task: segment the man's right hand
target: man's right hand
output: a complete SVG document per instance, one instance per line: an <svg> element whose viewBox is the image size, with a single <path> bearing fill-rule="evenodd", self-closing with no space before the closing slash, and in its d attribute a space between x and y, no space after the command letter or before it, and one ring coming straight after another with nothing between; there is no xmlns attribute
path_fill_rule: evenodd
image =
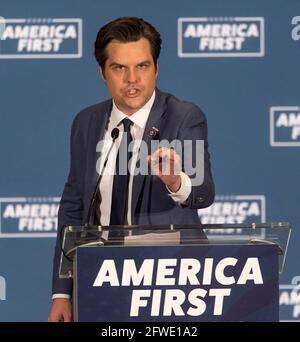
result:
<svg viewBox="0 0 300 342"><path fill-rule="evenodd" d="M72 320L72 306L71 301L70 299L62 298L55 298L53 301L48 317L48 322L71 322Z"/></svg>

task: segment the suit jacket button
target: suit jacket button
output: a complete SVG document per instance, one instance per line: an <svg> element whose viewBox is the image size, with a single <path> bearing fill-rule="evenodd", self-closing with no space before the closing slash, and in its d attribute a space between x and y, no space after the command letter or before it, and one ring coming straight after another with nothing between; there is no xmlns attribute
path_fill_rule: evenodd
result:
<svg viewBox="0 0 300 342"><path fill-rule="evenodd" d="M196 197L196 203L199 204L204 202L205 201L204 197Z"/></svg>

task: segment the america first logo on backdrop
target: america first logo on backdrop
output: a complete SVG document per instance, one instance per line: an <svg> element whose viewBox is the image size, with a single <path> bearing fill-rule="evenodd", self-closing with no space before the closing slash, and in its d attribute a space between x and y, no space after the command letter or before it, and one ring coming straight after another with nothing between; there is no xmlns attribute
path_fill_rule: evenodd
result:
<svg viewBox="0 0 300 342"><path fill-rule="evenodd" d="M198 210L198 214L201 220L202 224L246 224L266 222L266 199L264 195L237 195L225 196L219 195L215 197L215 202L208 208ZM212 237L223 236L223 234L236 236L237 235L242 236L243 232L243 228L221 228L216 230L212 229L206 229L205 231L208 237ZM262 228L258 237L263 238L265 237L265 232Z"/></svg>
<svg viewBox="0 0 300 342"><path fill-rule="evenodd" d="M196 17L194 18L178 18L178 57L263 57L265 52L264 31L264 17Z"/></svg>
<svg viewBox="0 0 300 342"><path fill-rule="evenodd" d="M76 18L55 18L47 19L43 18L27 19L25 18L11 19L5 19L5 24L2 31L0 45L0 58L4 59L39 58L82 58L82 19Z"/></svg>
<svg viewBox="0 0 300 342"><path fill-rule="evenodd" d="M6 300L6 281L5 277L4 277L0 275L0 301L2 301Z"/></svg>
<svg viewBox="0 0 300 342"><path fill-rule="evenodd" d="M300 322L300 283L296 284L280 284L279 295L280 313L280 317L284 318L280 320L282 321L293 321Z"/></svg>
<svg viewBox="0 0 300 342"><path fill-rule="evenodd" d="M300 107L294 106L275 106L270 108L270 145L276 147L285 147L300 146Z"/></svg>
<svg viewBox="0 0 300 342"><path fill-rule="evenodd" d="M199 218L200 216L202 224L238 224L258 222L266 222L266 201L265 196L261 195L240 195L224 196L220 195L216 197L215 202L211 206L207 208L198 210Z"/></svg>
<svg viewBox="0 0 300 342"><path fill-rule="evenodd" d="M60 198L58 197L35 197L31 198L21 197L19 198L0 198L0 212L1 216L0 227L0 237L55 237L57 228L57 216Z"/></svg>

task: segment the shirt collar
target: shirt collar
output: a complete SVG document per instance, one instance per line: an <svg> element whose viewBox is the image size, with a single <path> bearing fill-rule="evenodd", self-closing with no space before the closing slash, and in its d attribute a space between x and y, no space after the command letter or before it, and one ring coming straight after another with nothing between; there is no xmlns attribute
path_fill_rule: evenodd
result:
<svg viewBox="0 0 300 342"><path fill-rule="evenodd" d="M113 106L111 114L111 122L113 123L113 127L115 127L120 124L121 121L125 118L130 118L131 121L136 125L143 129L145 128L152 106L154 102L155 96L155 89L151 97L145 105L136 112L129 117L118 109L113 99Z"/></svg>

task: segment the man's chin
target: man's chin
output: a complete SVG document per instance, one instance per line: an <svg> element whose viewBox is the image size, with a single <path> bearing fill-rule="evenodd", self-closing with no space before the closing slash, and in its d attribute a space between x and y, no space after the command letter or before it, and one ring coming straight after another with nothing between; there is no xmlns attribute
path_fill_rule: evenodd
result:
<svg viewBox="0 0 300 342"><path fill-rule="evenodd" d="M140 100L138 101L127 101L126 105L128 113L129 112L131 112L131 114L137 111L142 108L145 104L145 102Z"/></svg>

